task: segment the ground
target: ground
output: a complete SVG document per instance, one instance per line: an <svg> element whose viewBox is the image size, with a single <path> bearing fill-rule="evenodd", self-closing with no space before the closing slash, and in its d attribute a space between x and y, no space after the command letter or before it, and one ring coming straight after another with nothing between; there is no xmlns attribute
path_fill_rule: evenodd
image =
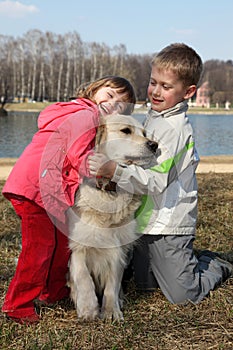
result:
<svg viewBox="0 0 233 350"><path fill-rule="evenodd" d="M209 350L222 349L229 350L233 349L233 279L231 278L210 294L207 298L197 305L190 303L186 305L173 305L168 302L159 289L152 293L137 293L133 281L128 284L126 292L126 299L123 311L125 320L119 323L104 322L100 320L89 322L83 322L77 319L76 313L72 302L68 300L49 306L36 305L42 319L39 324L33 326L19 325L7 320L4 314L0 313L0 349L5 350L79 350L139 350L143 349L172 350ZM197 231L197 238L194 246L198 249L207 249L223 252L227 258L232 259L233 251L233 227L232 223L233 201L233 173L216 173L210 172L198 174L199 196L199 209ZM20 251L20 231L19 222L9 202L0 195L0 247L1 251L0 270L0 306L1 306L9 283L14 273L16 260ZM0 192L4 183L4 179L0 183Z"/></svg>

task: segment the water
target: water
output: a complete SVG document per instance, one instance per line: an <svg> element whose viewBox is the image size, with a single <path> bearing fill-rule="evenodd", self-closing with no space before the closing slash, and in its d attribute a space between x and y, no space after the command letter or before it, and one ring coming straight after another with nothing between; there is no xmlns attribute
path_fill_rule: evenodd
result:
<svg viewBox="0 0 233 350"><path fill-rule="evenodd" d="M194 131L195 140L197 149L200 156L225 155L233 155L233 115L217 115L195 114L188 114L189 119ZM144 119L144 115L140 114L139 113L136 117L141 123Z"/></svg>
<svg viewBox="0 0 233 350"><path fill-rule="evenodd" d="M189 115L189 119L193 127L196 144L198 152L200 156L219 155L233 155L233 115Z"/></svg>
<svg viewBox="0 0 233 350"><path fill-rule="evenodd" d="M26 146L30 143L33 135L37 130L37 121L38 113L20 112L13 112L8 114L8 116L4 117L0 117L0 158L5 157L14 158L19 156L23 151Z"/></svg>
<svg viewBox="0 0 233 350"><path fill-rule="evenodd" d="M233 115L191 115L190 113L189 118L194 130L197 148L200 156L219 155L233 155ZM38 113L24 112L12 112L6 117L0 117L0 158L7 157L13 158L20 156L24 149L30 142L34 133L37 131L37 121ZM145 116L142 114L135 114L135 118L142 122Z"/></svg>

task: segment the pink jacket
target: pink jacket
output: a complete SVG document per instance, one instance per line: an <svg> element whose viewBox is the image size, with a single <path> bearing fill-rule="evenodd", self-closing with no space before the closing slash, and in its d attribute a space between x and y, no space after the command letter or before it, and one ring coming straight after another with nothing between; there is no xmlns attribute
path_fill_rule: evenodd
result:
<svg viewBox="0 0 233 350"><path fill-rule="evenodd" d="M22 196L37 203L40 206L46 209L47 213L64 223L65 221L65 211L74 204L74 197L82 178L86 173L85 159L94 146L97 127L99 123L99 119L97 106L89 100L80 98L74 101L53 104L40 113L38 120L38 131L33 137L32 141L26 148L18 160L11 172L7 180L3 189L3 193L9 200L12 196Z"/></svg>

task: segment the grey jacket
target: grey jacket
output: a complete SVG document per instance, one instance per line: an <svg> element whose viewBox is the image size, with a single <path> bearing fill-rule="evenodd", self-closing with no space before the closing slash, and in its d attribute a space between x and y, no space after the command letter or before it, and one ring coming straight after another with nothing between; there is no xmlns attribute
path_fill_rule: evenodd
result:
<svg viewBox="0 0 233 350"><path fill-rule="evenodd" d="M158 142L159 146L158 156L156 165L149 169L144 169L135 165L118 165L112 181L117 182L118 186L132 193L142 194L142 205L137 212L138 228L138 232L156 235L186 235L195 234L197 215L197 185L195 171L199 161L198 155L195 149L195 145L193 135L193 130L186 115L188 107L187 102L182 102L171 108L160 113L150 110L146 118L144 125L148 137Z"/></svg>

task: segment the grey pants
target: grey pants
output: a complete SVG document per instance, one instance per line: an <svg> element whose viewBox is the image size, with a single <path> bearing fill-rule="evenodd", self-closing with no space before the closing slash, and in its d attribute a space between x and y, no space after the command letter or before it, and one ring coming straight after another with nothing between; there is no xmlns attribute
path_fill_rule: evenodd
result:
<svg viewBox="0 0 233 350"><path fill-rule="evenodd" d="M198 303L223 281L223 268L220 262L210 255L204 253L197 258L194 254L193 247L194 236L183 236L143 235L139 240L134 249L133 258L133 265L135 281L139 290L148 290L153 289L159 286L165 296L172 303L181 304L191 300L194 303Z"/></svg>

